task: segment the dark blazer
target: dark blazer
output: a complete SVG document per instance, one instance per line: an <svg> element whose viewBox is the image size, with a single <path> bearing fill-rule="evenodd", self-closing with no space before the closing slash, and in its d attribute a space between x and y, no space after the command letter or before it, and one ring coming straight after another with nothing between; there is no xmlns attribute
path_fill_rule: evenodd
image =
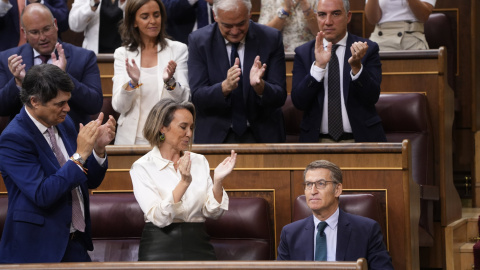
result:
<svg viewBox="0 0 480 270"><path fill-rule="evenodd" d="M209 12L200 7L200 5L206 5L205 0L200 0L192 6L187 0L164 0L162 1L165 6L167 14L167 33L171 36L173 40L179 41L187 44L189 35L192 31L196 21L198 12Z"/></svg>
<svg viewBox="0 0 480 270"><path fill-rule="evenodd" d="M18 8L18 4L17 0L8 0L12 6L6 14L2 17L0 17L0 52L10 48L17 47L19 41L20 35L20 30L19 26L20 22ZM44 0L44 5L48 7L54 16L57 20L57 24L59 28L59 32L62 32L68 30L68 18L69 10L67 6L67 1L61 0Z"/></svg>
<svg viewBox="0 0 480 270"><path fill-rule="evenodd" d="M340 209L339 214L337 232L336 261L355 261L359 258L366 258L369 268L382 270L393 269L391 258L385 247L380 226L377 222L371 219L364 217L347 213ZM283 227L281 234L281 240L278 249L278 253L277 260L289 260L310 261L314 261L314 235L315 231L313 215L304 219L294 222Z"/></svg>
<svg viewBox="0 0 480 270"><path fill-rule="evenodd" d="M347 40L344 60L343 81L343 91L347 113L350 121L354 138L356 142L386 142L386 137L381 123L381 119L376 110L375 105L379 98L380 93L381 73L381 64L379 54L379 48L377 44L369 40L358 37L349 33ZM304 111L301 127L300 142L318 142L319 138L325 92L324 87L324 81L317 82L310 74L311 65L315 60L314 51L315 39L295 49L295 56L294 61L291 98L294 105L297 109ZM352 81L350 73L351 68L347 61L351 56L350 48L353 43L359 41L363 42L367 41L369 48L362 60L363 69L361 74L357 80Z"/></svg>
<svg viewBox="0 0 480 270"><path fill-rule="evenodd" d="M6 220L0 244L0 263L60 262L65 252L69 238L72 213L71 190L80 185L84 200L86 228L84 236L84 241L88 250L93 250L91 235L91 227L88 190L96 188L101 184L108 166L107 161L101 167L92 155L86 161L87 175L70 159L61 168L54 154L47 141L26 113L23 107L20 112L5 129L0 137L0 170L7 189L9 202ZM76 143L77 133L72 120L67 116L66 121L56 126L69 155L73 154L77 147Z"/></svg>
<svg viewBox="0 0 480 270"><path fill-rule="evenodd" d="M277 30L251 21L245 41L245 52L243 64L243 93L246 104L247 118L249 122L257 143L279 143L285 141L285 129L281 108L284 104L287 96L286 87L285 58L283 43L281 33ZM189 82L192 95L192 101L196 108L196 117L194 143L222 143L226 137L232 122L231 95L224 97L221 88L221 84L225 79L230 65L225 43L217 24L213 23L192 33L189 37L189 57L188 61L189 75ZM263 78L265 82L265 89L262 96L258 96L250 85L249 76L256 55L260 55L260 61L267 64L267 68Z"/></svg>
<svg viewBox="0 0 480 270"><path fill-rule="evenodd" d="M103 95L101 87L100 76L99 70L95 53L91 51L63 42L63 46L67 62L66 70L75 85L71 98L68 103L71 109L69 113L75 124L77 131L79 123L87 124L90 120L90 116L99 113L103 104ZM25 70L28 71L34 62L32 48L28 43L5 51L0 53L0 115L13 117L19 112L23 105L20 100L19 89L16 85L14 78L8 67L8 57L14 54L23 56L23 63L26 64Z"/></svg>

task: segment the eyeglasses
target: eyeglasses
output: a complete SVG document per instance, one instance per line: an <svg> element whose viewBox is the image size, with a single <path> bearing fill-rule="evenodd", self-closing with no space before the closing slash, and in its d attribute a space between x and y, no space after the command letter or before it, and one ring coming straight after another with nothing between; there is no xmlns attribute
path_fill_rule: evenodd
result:
<svg viewBox="0 0 480 270"><path fill-rule="evenodd" d="M339 183L335 181L331 181L321 180L320 181L312 182L305 182L303 183L305 190L311 190L314 185L317 190L321 190L325 189L328 183Z"/></svg>
<svg viewBox="0 0 480 270"><path fill-rule="evenodd" d="M43 29L39 30L31 30L27 31L28 34L34 38L38 38L41 34L42 35L46 36L51 34L52 32L53 34L53 30L55 30L54 24L48 26L45 26Z"/></svg>

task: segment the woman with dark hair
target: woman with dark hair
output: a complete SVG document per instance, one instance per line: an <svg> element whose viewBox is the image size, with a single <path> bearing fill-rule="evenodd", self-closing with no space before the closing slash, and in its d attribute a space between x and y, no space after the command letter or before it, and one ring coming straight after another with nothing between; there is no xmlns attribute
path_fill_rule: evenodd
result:
<svg viewBox="0 0 480 270"><path fill-rule="evenodd" d="M192 142L195 117L195 109L193 104L189 102L180 103L170 99L162 99L153 108L148 115L143 132L144 136L149 142L153 149L135 162L130 171L135 197L144 213L146 223L142 235L139 248L139 261L216 260L214 250L205 231L204 224L206 218L218 219L228 208L228 196L224 190L222 183L224 179L234 168L236 161L236 153L232 150L231 155L218 165L214 172L213 182L210 176L210 167L206 158L202 155L193 153L188 151Z"/></svg>
<svg viewBox="0 0 480 270"><path fill-rule="evenodd" d="M128 0L125 9L125 16L119 28L122 39L122 47L115 50L112 105L114 110L120 113L115 144L149 144L143 136L142 131L148 114L153 106L160 100L164 98L172 98L177 101L189 101L190 91L188 84L188 77L187 64L188 52L186 44L166 39L166 12L163 3L159 0Z"/></svg>

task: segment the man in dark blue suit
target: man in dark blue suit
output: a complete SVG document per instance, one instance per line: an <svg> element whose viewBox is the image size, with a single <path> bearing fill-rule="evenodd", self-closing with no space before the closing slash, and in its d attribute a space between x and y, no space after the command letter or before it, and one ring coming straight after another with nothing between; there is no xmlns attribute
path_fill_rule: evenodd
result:
<svg viewBox="0 0 480 270"><path fill-rule="evenodd" d="M165 6L167 14L167 32L173 39L187 44L189 34L194 31L214 22L211 6L213 0L164 0L162 1Z"/></svg>
<svg viewBox="0 0 480 270"><path fill-rule="evenodd" d="M0 0L0 41L0 51L19 46L25 44L25 40L24 38L20 44L19 41L23 34L20 30L20 23L19 1L15 0ZM43 3L52 11L53 15L57 20L60 31L61 32L68 30L68 17L69 11L67 5L67 1L61 0L44 0ZM24 2L24 5L41 2L40 0L21 0L20 2Z"/></svg>
<svg viewBox="0 0 480 270"><path fill-rule="evenodd" d="M22 109L19 93L25 73L34 65L40 64L44 61L56 65L68 73L74 83L75 89L69 102L71 109L69 113L74 122L77 129L79 123L87 124L91 116L100 112L103 102L103 97L100 80L100 76L95 54L91 51L80 48L67 43L58 43L58 30L56 21L47 7L41 4L36 3L26 6L22 17L22 24L28 44L0 52L0 115L13 117Z"/></svg>
<svg viewBox="0 0 480 270"><path fill-rule="evenodd" d="M190 87L197 114L194 139L194 143L277 143L285 141L285 132L281 108L286 100L286 84L284 48L281 34L278 30L250 21L251 0L214 0L213 7L216 23L209 25L190 34L189 39L189 57L188 62Z"/></svg>
<svg viewBox="0 0 480 270"><path fill-rule="evenodd" d="M56 66L47 64L32 67L26 74L20 95L24 106L3 132L0 138L0 170L7 189L9 202L6 220L0 244L0 263L69 262L91 261L86 250L93 250L90 218L88 189L96 188L101 184L107 169L106 145L115 137L115 120L111 115L108 121L102 125L103 112L98 119L81 126L78 134L71 119L67 114L69 108L68 101L74 90L74 84L66 73Z"/></svg>
<svg viewBox="0 0 480 270"><path fill-rule="evenodd" d="M378 100L380 94L381 74L381 65L378 44L351 34L347 32L347 25L351 19L348 0L319 0L317 7L317 19L320 31L315 40L296 48L294 61L291 98L295 107L304 112L301 128L300 142L382 142L387 140L379 116L376 111L375 104Z"/></svg>
<svg viewBox="0 0 480 270"><path fill-rule="evenodd" d="M347 213L339 209L339 197L342 192L342 173L339 167L327 160L318 160L309 164L304 171L304 180L305 194L307 205L312 211L313 215L287 225L282 229L277 260L334 261L355 261L360 258L365 258L370 269L386 270L393 269L391 259L385 247L380 226L377 222L371 219Z"/></svg>

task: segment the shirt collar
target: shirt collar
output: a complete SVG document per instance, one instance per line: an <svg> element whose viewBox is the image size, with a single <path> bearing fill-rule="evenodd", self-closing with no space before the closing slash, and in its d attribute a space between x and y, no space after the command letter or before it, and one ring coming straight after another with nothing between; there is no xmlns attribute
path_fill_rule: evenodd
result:
<svg viewBox="0 0 480 270"><path fill-rule="evenodd" d="M167 167L170 163L173 165L173 162L167 159L163 158L159 149L157 146L153 147L152 152L153 161L160 171Z"/></svg>
<svg viewBox="0 0 480 270"><path fill-rule="evenodd" d="M331 229L335 229L337 227L338 223L339 212L339 208L337 207L336 211L328 218L325 221L327 224ZM315 227L316 228L321 221L314 215L313 214L314 219L314 223Z"/></svg>
<svg viewBox="0 0 480 270"><path fill-rule="evenodd" d="M43 134L47 131L48 127L45 126L37 120L31 115L27 109L26 107L25 110L27 114L41 133L42 134Z"/></svg>
<svg viewBox="0 0 480 270"><path fill-rule="evenodd" d="M348 31L345 36L338 42L336 44L340 46L346 47L347 40L348 36ZM323 40L324 48L326 48L329 42L324 38Z"/></svg>

